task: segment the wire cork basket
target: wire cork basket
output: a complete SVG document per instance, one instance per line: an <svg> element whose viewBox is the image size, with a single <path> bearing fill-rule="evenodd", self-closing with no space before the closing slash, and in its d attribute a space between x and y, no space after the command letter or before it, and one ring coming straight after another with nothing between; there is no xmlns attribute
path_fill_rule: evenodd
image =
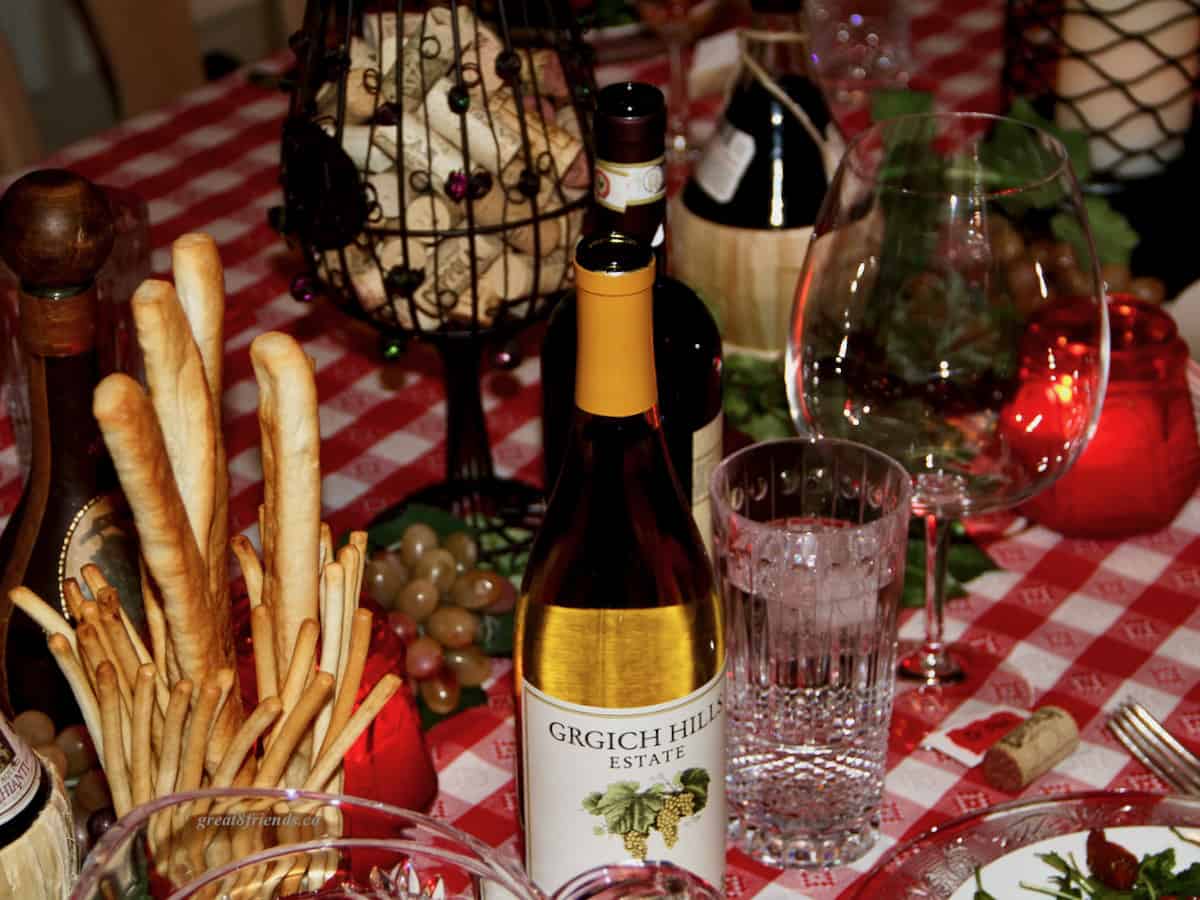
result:
<svg viewBox="0 0 1200 900"><path fill-rule="evenodd" d="M283 210L275 225L304 252L308 271L293 281L293 295L304 301L323 293L346 312L369 323L383 335L386 355L397 356L408 338L427 339L438 348L444 361L448 408L446 481L410 499L435 504L459 515L527 521L541 500L537 490L494 477L480 397L480 354L540 317L572 286L571 256L590 197L594 155L590 125L595 93L592 56L566 0L436 0L424 4L395 0L308 0L302 29L290 41L298 64L282 138Z"/></svg>

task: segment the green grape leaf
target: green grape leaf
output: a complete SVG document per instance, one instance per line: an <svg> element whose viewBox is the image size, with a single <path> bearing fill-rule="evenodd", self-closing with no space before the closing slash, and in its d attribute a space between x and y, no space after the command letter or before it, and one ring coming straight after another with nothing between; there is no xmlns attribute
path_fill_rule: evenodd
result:
<svg viewBox="0 0 1200 900"><path fill-rule="evenodd" d="M708 790L711 779L709 774L705 769L695 767L684 770L675 780L682 788L693 795L693 814L699 813L707 803Z"/></svg>
<svg viewBox="0 0 1200 900"><path fill-rule="evenodd" d="M928 113L933 110L933 97L929 93L904 89L876 90L871 97L871 118L874 123L904 115Z"/></svg>
<svg viewBox="0 0 1200 900"><path fill-rule="evenodd" d="M1139 242L1139 237L1125 217L1114 209L1106 198L1089 194L1084 200L1085 211L1095 244L1097 256L1101 264L1129 265L1133 250ZM1050 228L1056 238L1071 245L1079 260L1090 259L1090 250L1079 222L1075 217L1064 213L1059 213L1051 218Z"/></svg>
<svg viewBox="0 0 1200 900"><path fill-rule="evenodd" d="M513 651L514 631L514 613L511 611L500 615L484 614L480 616L480 627L477 639L477 644L484 653L490 656L510 656Z"/></svg>
<svg viewBox="0 0 1200 900"><path fill-rule="evenodd" d="M1081 183L1089 181L1092 170L1089 145L1087 136L1083 131L1061 128L1052 121L1040 115L1026 98L1018 97L1013 102L1007 117L1047 132L1057 139L1063 144L1077 180ZM1024 137L1019 135L1015 126L1000 124L993 133L992 141L1017 140L1024 143Z"/></svg>
<svg viewBox="0 0 1200 900"><path fill-rule="evenodd" d="M616 782L611 784L603 795L589 794L583 801L584 809L590 813L604 817L609 833L621 835L631 832L647 833L653 828L655 819L663 804L660 793L652 790L642 793L638 792L638 782Z"/></svg>
<svg viewBox="0 0 1200 900"><path fill-rule="evenodd" d="M947 565L955 580L960 583L965 583L987 572L998 568L994 561L969 538L958 540L952 535L948 555Z"/></svg>
<svg viewBox="0 0 1200 900"><path fill-rule="evenodd" d="M789 413L782 360L764 359L742 354L731 354L726 357L724 365L724 392L723 405L725 416L731 427L757 441L793 436L795 432Z"/></svg>

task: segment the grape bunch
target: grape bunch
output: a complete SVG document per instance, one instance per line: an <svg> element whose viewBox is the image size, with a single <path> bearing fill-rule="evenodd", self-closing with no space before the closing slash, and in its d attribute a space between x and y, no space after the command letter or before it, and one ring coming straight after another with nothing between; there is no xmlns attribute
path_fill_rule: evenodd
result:
<svg viewBox="0 0 1200 900"><path fill-rule="evenodd" d="M479 568L479 547L475 537L463 530L449 535L442 542L431 526L417 522L405 529L397 546L376 552L365 568L364 583L370 597L388 612L388 622L405 645L405 669L418 687L422 700L431 711L442 716L453 712L459 705L462 688L482 685L491 672L490 659L478 645L483 614L498 615L511 611L517 596L511 581L494 571Z"/></svg>
<svg viewBox="0 0 1200 900"><path fill-rule="evenodd" d="M644 860L647 856L649 832L628 831L622 835L625 850L632 859L640 860Z"/></svg>
<svg viewBox="0 0 1200 900"><path fill-rule="evenodd" d="M656 817L655 826L662 834L665 845L670 848L674 847L678 839L678 823L684 818L691 815L694 809L694 795L687 790L679 793L669 794L664 797L663 805Z"/></svg>

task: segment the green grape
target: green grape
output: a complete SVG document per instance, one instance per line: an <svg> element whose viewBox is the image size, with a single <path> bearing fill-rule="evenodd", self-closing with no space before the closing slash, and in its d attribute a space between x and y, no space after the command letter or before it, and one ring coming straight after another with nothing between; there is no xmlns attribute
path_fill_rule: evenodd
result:
<svg viewBox="0 0 1200 900"><path fill-rule="evenodd" d="M630 831L622 835L625 849L632 859L645 860L648 847L648 832L642 832Z"/></svg>
<svg viewBox="0 0 1200 900"><path fill-rule="evenodd" d="M662 834L665 843L668 848L673 848L678 839L678 824L680 820L692 814L694 807L694 797L690 792L685 791L680 793L667 795L664 799L663 806L656 816L655 826Z"/></svg>

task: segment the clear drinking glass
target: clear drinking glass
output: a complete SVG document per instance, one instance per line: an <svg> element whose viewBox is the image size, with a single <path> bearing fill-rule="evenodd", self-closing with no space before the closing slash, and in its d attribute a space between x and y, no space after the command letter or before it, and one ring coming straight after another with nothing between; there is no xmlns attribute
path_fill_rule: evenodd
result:
<svg viewBox="0 0 1200 900"><path fill-rule="evenodd" d="M900 672L932 686L963 680L966 670L946 649L942 627L947 539L952 519L1013 506L1043 490L1069 469L1094 430L1103 400L1109 361L1108 323L1098 263L1079 189L1064 148L1057 139L1023 122L983 114L947 113L896 118L873 125L850 143L826 196L798 283L787 356L786 380L791 414L802 432L859 440L901 461L914 477L913 513L922 519L926 540L926 638L923 646L903 661Z"/></svg>
<svg viewBox="0 0 1200 900"><path fill-rule="evenodd" d="M478 900L484 897L523 900L580 900L604 897L670 897L676 900L719 900L718 892L692 874L668 863L633 863L594 869L575 878L550 897L531 884L518 862L472 836L421 814L358 798L279 789L216 789L173 795L136 808L106 832L85 863L70 900L153 897L174 900L234 897L260 900L317 894L323 900Z"/></svg>
<svg viewBox="0 0 1200 900"><path fill-rule="evenodd" d="M727 790L733 840L751 856L775 866L815 867L845 864L869 851L877 835L894 686L898 608L903 586L911 481L904 468L878 451L848 441L791 439L755 444L734 454L717 466L711 482L715 564L725 609L729 674L726 699L728 721Z"/></svg>

